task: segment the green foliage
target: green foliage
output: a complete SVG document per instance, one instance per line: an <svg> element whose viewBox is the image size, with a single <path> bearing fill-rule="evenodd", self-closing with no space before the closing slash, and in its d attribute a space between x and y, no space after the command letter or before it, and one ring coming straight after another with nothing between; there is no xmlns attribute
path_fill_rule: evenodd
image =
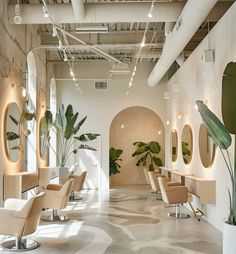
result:
<svg viewBox="0 0 236 254"><path fill-rule="evenodd" d="M189 144L187 142L183 142L182 140L182 153L184 162L187 164L189 160L188 161L188 157L189 157L191 153L189 147L188 149Z"/></svg>
<svg viewBox="0 0 236 254"><path fill-rule="evenodd" d="M136 166L140 166L141 165L144 167L148 167L149 172L150 171L154 171L157 168L161 166L162 166L162 162L160 158L156 156L156 155L160 153L161 149L159 142L153 141L146 143L138 141L132 144L137 147L136 148L135 152L132 155L132 157L139 156L139 158L136 164Z"/></svg>
<svg viewBox="0 0 236 254"><path fill-rule="evenodd" d="M96 139L100 134L87 133L79 136L75 136L85 121L87 117L85 117L77 123L79 113L77 111L75 114L72 105L68 105L65 111L63 103L56 114L55 120L53 120L52 113L48 110L46 111L42 119L41 133L47 140L46 144L50 147L50 130L54 131L57 135L58 141L58 146L59 150L57 153L52 146L52 149L56 155L59 162L60 166L65 166L68 159L72 153L76 154L78 151L78 149L84 149L96 151L96 149L87 145L83 144L74 149L74 142L76 139L82 142L87 142Z"/></svg>
<svg viewBox="0 0 236 254"><path fill-rule="evenodd" d="M230 205L230 210L227 223L234 225L236 225L236 165L232 166L231 160L229 154L228 149L231 144L232 140L231 136L228 130L212 111L201 101L197 101L198 110L202 118L203 122L207 129L210 137L211 137L215 145L219 147L223 157L230 176L231 184L231 191L229 188L228 190ZM236 152L235 150L234 156L236 159Z"/></svg>
<svg viewBox="0 0 236 254"><path fill-rule="evenodd" d="M120 149L116 149L112 147L111 147L109 151L109 176L113 175L111 174L117 174L121 172L119 170L121 167L118 162L118 161L122 161L123 160L119 158L123 152L124 151Z"/></svg>

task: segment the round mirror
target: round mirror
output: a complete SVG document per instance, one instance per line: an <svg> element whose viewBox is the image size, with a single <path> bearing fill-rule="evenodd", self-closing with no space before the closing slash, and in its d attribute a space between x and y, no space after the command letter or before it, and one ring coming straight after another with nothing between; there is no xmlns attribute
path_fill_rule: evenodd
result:
<svg viewBox="0 0 236 254"><path fill-rule="evenodd" d="M5 124L6 136L6 153L8 157L11 161L17 161L17 160L19 156L19 152L21 148L20 129L19 123L20 117L20 112L18 107L16 103L10 103L7 108L6 113Z"/></svg>
<svg viewBox="0 0 236 254"><path fill-rule="evenodd" d="M193 145L192 138L192 131L190 126L189 125L185 125L182 132L181 142L182 152L183 159L185 164L189 164L191 160L192 156Z"/></svg>
<svg viewBox="0 0 236 254"><path fill-rule="evenodd" d="M201 161L204 167L210 167L213 162L215 155L215 146L212 140L208 134L207 128L203 125L205 124L201 124L199 131L199 150Z"/></svg>
<svg viewBox="0 0 236 254"><path fill-rule="evenodd" d="M45 131L45 126L43 122L43 118L41 118L40 121L39 127L40 131L40 135L39 144L40 155L42 159L46 159L48 149L47 140L47 135Z"/></svg>
<svg viewBox="0 0 236 254"><path fill-rule="evenodd" d="M178 137L177 132L174 128L171 132L171 157L173 162L177 160L178 150Z"/></svg>

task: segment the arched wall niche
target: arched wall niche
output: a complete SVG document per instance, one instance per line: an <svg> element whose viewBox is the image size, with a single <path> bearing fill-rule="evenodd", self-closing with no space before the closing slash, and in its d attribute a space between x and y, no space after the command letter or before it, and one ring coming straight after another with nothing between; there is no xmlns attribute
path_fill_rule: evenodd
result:
<svg viewBox="0 0 236 254"><path fill-rule="evenodd" d="M9 74L9 76L4 79L1 86L0 97L0 105L1 109L0 114L0 130L1 140L5 140L6 128L6 115L7 108L10 103L16 103L19 109L19 112L22 112L24 105L24 99L22 96L22 88L23 84L22 75L18 72L12 69ZM1 162L3 173L5 175L12 174L16 172L24 171L24 153L21 151L17 160L18 161L13 161L9 160L6 151L5 146L5 142L0 142L0 146ZM24 141L23 144L24 147Z"/></svg>
<svg viewBox="0 0 236 254"><path fill-rule="evenodd" d="M122 160L120 174L112 175L110 178L110 185L117 185L140 184L146 184L146 181L143 169L142 167L136 167L137 158L131 156L134 151L135 149L133 142L140 141L149 142L153 140L158 141L161 146L161 151L158 157L160 157L164 165L165 153L164 155L165 139L165 132L163 123L160 117L153 111L145 107L139 106L132 106L121 111L115 116L110 126L109 147L113 147L117 149L122 149L123 153L121 156Z"/></svg>

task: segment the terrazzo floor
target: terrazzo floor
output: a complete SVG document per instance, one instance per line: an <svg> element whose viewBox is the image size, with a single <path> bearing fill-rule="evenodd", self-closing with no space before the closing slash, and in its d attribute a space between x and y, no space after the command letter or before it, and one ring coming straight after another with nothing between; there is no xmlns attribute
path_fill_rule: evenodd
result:
<svg viewBox="0 0 236 254"><path fill-rule="evenodd" d="M70 216L71 220L64 223L51 223L41 222L37 232L30 237L42 243L40 248L27 252L31 254L42 254L46 253L55 254L59 253L68 254L130 254L134 253L141 254L188 254L193 253L200 254L218 254L222 253L222 233L217 230L203 220L199 222L191 215L191 219L180 219L178 220L165 217L165 213L173 208L164 208L161 201L157 200L155 195L151 194L148 186L127 186L114 189L111 189L109 193L102 193L98 191L85 191L82 194L84 200L69 202L67 208L62 212ZM1 236L0 243L7 237ZM5 250L3 253L12 253Z"/></svg>

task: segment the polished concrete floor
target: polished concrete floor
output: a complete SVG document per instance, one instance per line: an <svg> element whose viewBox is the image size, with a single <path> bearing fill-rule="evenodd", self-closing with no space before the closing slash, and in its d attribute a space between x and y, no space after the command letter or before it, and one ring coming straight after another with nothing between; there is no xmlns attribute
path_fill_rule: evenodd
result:
<svg viewBox="0 0 236 254"><path fill-rule="evenodd" d="M81 193L84 199L76 202L69 202L68 206L63 212L70 216L71 221L63 223L49 223L41 222L37 232L31 237L42 244L39 248L28 252L34 254L49 253L54 254L58 253L69 254L129 254L133 253L142 254L173 254L188 254L193 253L218 254L222 253L222 233L204 221L198 222L192 215L190 219L177 220L164 217L166 212L174 208L163 208L162 202L157 200L154 194L151 194L148 186L128 186L120 188L111 189L109 193L100 193L97 191L89 191ZM1 237L1 241L6 237ZM11 253L5 251L2 253Z"/></svg>

